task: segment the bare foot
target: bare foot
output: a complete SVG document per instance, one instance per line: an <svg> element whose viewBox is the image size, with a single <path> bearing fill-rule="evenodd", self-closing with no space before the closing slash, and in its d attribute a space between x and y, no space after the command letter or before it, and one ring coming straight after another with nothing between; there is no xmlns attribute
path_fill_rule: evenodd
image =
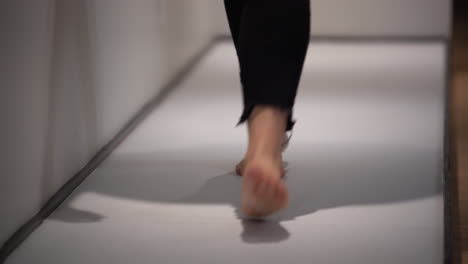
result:
<svg viewBox="0 0 468 264"><path fill-rule="evenodd" d="M244 172L246 158L243 158L235 167L235 171L238 176L242 176ZM284 137L281 150L282 152L285 151L285 150L288 145L290 138L285 133ZM281 164L280 169L282 178L285 177L285 173L286 173L282 163Z"/></svg>
<svg viewBox="0 0 468 264"><path fill-rule="evenodd" d="M243 159L236 165L235 170L235 171L238 176L242 176L244 174L244 170L246 162L245 159ZM284 167L282 166L280 166L281 176L281 178L284 178L286 173L286 171Z"/></svg>
<svg viewBox="0 0 468 264"><path fill-rule="evenodd" d="M288 193L284 181L281 179L282 173L278 168L278 161L258 160L247 161L245 167L245 172L242 183L242 198L241 209L244 214L250 217L264 217L282 209L286 207L288 202Z"/></svg>
<svg viewBox="0 0 468 264"><path fill-rule="evenodd" d="M244 214L251 217L263 217L275 212L285 207L288 201L288 197L286 187L282 179L284 172L282 165L282 152L285 140L287 138L285 134L287 113L276 107L262 105L254 108L248 121L249 143L245 158L235 167L238 174L243 176L242 183L242 200L241 209Z"/></svg>

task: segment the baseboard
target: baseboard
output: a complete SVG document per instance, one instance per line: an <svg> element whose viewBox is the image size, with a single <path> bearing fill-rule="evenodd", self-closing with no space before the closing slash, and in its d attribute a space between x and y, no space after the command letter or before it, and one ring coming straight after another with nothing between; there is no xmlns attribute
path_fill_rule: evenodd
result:
<svg viewBox="0 0 468 264"><path fill-rule="evenodd" d="M320 35L311 35L309 39L312 42L343 42L347 43L351 42L356 43L356 42L369 43L393 43L397 42L406 43L436 42L445 42L451 39L450 37L441 35L439 36L435 35L429 36L394 36L390 35L372 36L350 36ZM215 37L219 41L231 41L232 39L230 35L220 34Z"/></svg>

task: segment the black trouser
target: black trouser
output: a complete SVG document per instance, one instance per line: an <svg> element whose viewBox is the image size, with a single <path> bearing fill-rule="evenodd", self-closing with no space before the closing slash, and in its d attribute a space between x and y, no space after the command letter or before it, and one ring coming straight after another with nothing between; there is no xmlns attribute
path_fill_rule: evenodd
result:
<svg viewBox="0 0 468 264"><path fill-rule="evenodd" d="M286 131L292 130L294 122L292 118L295 99L309 41L310 21L310 0L224 0L229 25L239 61L240 69L240 76L243 94L244 109L240 119L238 125L246 121L251 113L255 105L269 105L277 107L287 112L288 116Z"/></svg>

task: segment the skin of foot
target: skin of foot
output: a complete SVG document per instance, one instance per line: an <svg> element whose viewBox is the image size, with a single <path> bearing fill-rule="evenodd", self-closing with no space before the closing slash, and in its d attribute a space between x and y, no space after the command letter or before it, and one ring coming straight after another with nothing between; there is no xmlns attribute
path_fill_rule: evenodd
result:
<svg viewBox="0 0 468 264"><path fill-rule="evenodd" d="M241 205L242 211L246 216L259 218L267 216L286 207L288 202L288 193L284 182L281 177L281 172L277 167L276 161L258 158L246 163L244 175L242 181L242 200Z"/></svg>
<svg viewBox="0 0 468 264"><path fill-rule="evenodd" d="M242 176L244 172L245 162L246 162L245 158L240 161L240 162L236 164L235 169L235 171L238 176ZM280 151L284 152L289 142L289 139L286 133L285 132L282 145L282 150ZM283 163L280 164L281 176L282 178L285 177L286 172L283 166Z"/></svg>
<svg viewBox="0 0 468 264"><path fill-rule="evenodd" d="M282 146L285 139L286 113L272 106L256 106L252 112L248 120L249 140L249 144L247 152L244 159L239 163L236 170L242 176L242 186L241 209L242 213L249 217L260 218L267 216L286 207L288 203L288 194L286 186L283 180L284 172L282 165Z"/></svg>

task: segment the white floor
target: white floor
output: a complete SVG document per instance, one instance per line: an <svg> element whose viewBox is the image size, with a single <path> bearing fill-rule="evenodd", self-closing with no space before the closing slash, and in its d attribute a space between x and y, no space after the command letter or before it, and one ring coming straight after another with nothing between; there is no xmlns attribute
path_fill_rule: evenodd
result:
<svg viewBox="0 0 468 264"><path fill-rule="evenodd" d="M8 264L41 263L149 263L199 264L224 263L283 263L358 264L371 263L388 264L443 263L442 146L443 140L444 48L442 44L345 44L320 42L311 44L296 102L295 115L297 122L292 142L285 155L289 167L287 182L291 197L291 207L261 223L242 220L237 214L240 180L233 172L234 165L241 158L246 145L246 127L235 127L241 112L241 99L236 56L230 43L219 44L183 83L88 179L49 220L45 221L9 259Z"/></svg>

